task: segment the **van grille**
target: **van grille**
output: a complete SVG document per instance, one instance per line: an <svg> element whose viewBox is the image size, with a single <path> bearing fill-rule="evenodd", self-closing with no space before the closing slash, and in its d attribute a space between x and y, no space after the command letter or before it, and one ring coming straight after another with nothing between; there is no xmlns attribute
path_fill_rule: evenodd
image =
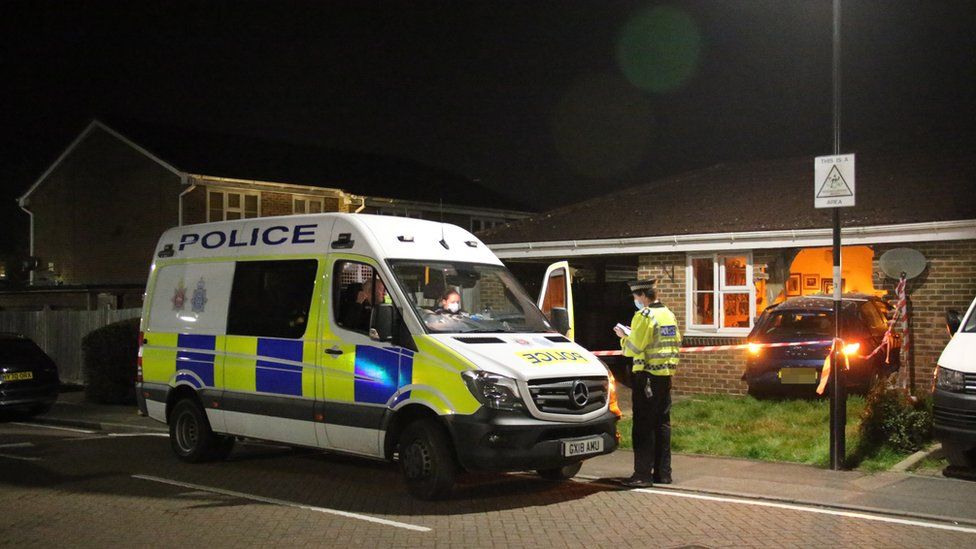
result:
<svg viewBox="0 0 976 549"><path fill-rule="evenodd" d="M970 394L976 394L976 373L964 373L964 392Z"/></svg>
<svg viewBox="0 0 976 549"><path fill-rule="evenodd" d="M528 383L529 391L536 408L541 412L560 414L585 414L599 409L606 405L607 399L608 379L604 377L574 377L568 378L533 380ZM583 393L587 397L583 403Z"/></svg>
<svg viewBox="0 0 976 549"><path fill-rule="evenodd" d="M933 406L933 419L935 424L948 427L967 428L976 428L976 411L970 410L950 408L942 406Z"/></svg>

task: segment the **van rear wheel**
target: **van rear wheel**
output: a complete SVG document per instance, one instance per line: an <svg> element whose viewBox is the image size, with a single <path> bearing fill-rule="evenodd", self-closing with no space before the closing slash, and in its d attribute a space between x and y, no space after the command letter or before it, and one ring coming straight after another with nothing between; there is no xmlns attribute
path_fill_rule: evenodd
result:
<svg viewBox="0 0 976 549"><path fill-rule="evenodd" d="M969 468L976 468L976 449L967 447L968 446L953 441L943 440L942 445L943 451L950 465L958 467Z"/></svg>
<svg viewBox="0 0 976 549"><path fill-rule="evenodd" d="M571 479L581 470L582 462L577 462L575 463L556 468L538 470L537 473L544 479L556 481L562 481Z"/></svg>
<svg viewBox="0 0 976 549"><path fill-rule="evenodd" d="M183 399L178 402L170 416L169 426L171 447L180 460L193 463L223 459L229 454L232 449L234 441L232 437L219 436L213 433L203 409L194 399Z"/></svg>
<svg viewBox="0 0 976 549"><path fill-rule="evenodd" d="M439 499L449 494L455 484L458 468L453 455L448 435L438 423L431 419L423 419L411 423L404 431L399 442L399 459L406 484L409 493L418 499L427 500Z"/></svg>

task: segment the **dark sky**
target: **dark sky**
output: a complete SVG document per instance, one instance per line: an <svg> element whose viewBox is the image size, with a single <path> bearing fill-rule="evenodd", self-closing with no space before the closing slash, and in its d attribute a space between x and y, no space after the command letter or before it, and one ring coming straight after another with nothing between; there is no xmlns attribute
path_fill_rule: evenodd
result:
<svg viewBox="0 0 976 549"><path fill-rule="evenodd" d="M0 2L0 181L1 251L26 244L26 218L12 203L94 116L117 117L224 133L237 133L410 158L462 174L515 196L541 210L684 170L718 163L831 152L831 3L827 1L750 1L645 2L560 0L549 2L271 2L31 2ZM924 131L972 130L976 123L976 2L911 1L844 1L844 148Z"/></svg>

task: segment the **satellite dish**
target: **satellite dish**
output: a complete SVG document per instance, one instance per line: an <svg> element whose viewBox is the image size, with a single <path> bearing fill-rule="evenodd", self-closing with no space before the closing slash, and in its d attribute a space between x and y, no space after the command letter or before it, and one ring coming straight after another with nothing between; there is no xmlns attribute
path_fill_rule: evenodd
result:
<svg viewBox="0 0 976 549"><path fill-rule="evenodd" d="M927 262L923 254L911 248L896 248L887 251L880 257L879 262L882 270L889 278L899 279L903 272L908 279L915 278L925 270Z"/></svg>

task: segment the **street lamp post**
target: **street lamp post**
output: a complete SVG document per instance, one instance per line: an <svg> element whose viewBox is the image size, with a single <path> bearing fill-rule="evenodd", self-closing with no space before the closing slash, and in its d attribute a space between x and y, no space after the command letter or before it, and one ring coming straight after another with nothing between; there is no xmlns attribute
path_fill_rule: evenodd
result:
<svg viewBox="0 0 976 549"><path fill-rule="evenodd" d="M834 339L831 373L832 377L830 413L830 462L832 470L842 470L844 466L846 439L846 392L843 380L845 371L842 366L842 346L838 344L841 336L842 277L841 266L841 235L840 208L836 206L833 210L833 291ZM840 67L841 59L840 0L833 0L833 38L832 61L833 97L833 155L840 155L841 133L841 80Z"/></svg>

